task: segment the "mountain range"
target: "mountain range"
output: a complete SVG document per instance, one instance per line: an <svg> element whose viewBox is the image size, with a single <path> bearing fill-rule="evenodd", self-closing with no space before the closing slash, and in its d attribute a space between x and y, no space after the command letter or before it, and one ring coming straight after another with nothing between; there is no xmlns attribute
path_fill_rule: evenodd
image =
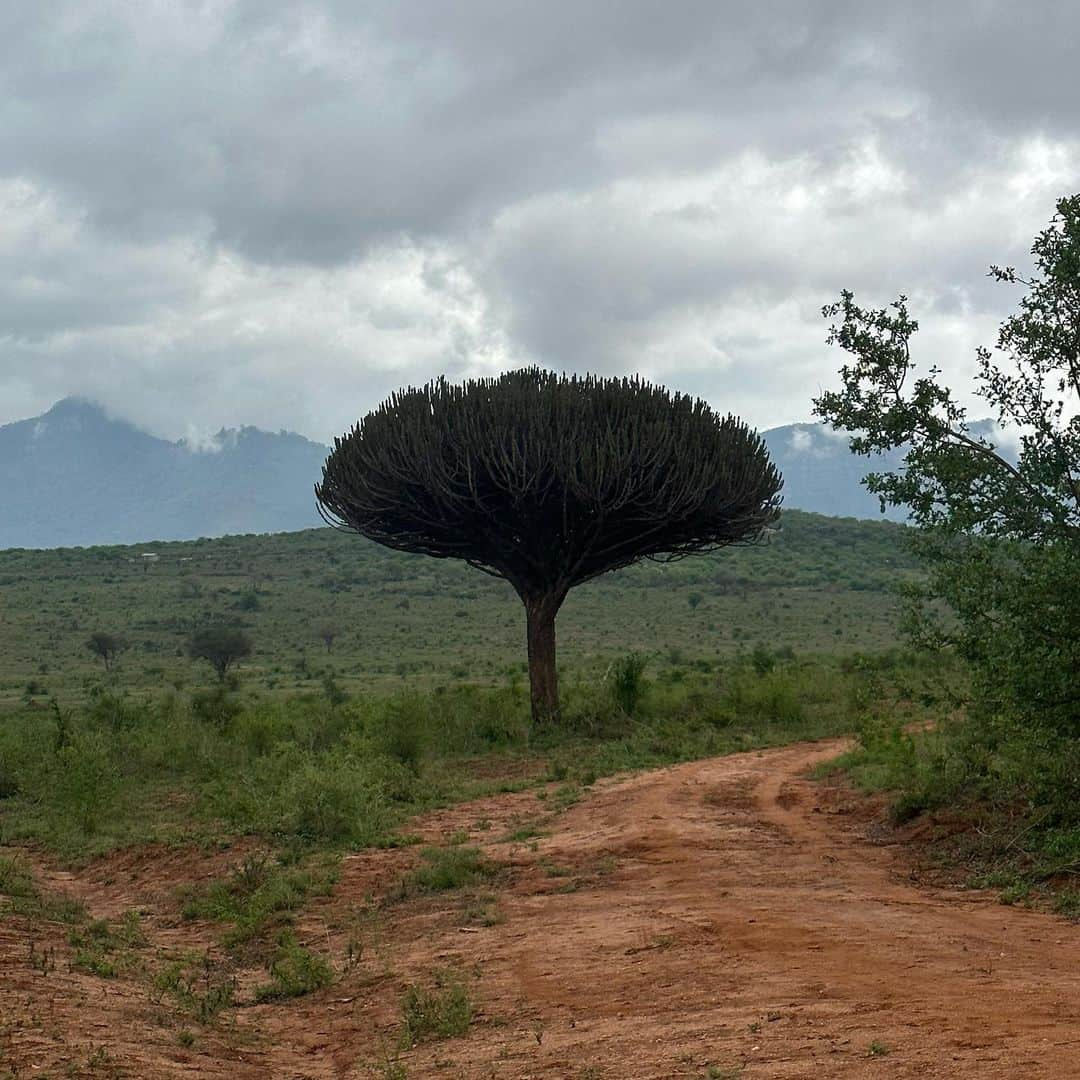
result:
<svg viewBox="0 0 1080 1080"><path fill-rule="evenodd" d="M42 548L189 539L240 533L288 532L320 524L312 491L329 448L291 432L270 433L251 427L222 430L205 446L158 438L121 419L110 418L99 404L67 397L41 416L0 426L0 547ZM836 516L880 518L877 500L860 487L860 479L870 468L882 465L850 454L846 440L818 424L795 424L763 431L762 435L785 479L784 506Z"/></svg>

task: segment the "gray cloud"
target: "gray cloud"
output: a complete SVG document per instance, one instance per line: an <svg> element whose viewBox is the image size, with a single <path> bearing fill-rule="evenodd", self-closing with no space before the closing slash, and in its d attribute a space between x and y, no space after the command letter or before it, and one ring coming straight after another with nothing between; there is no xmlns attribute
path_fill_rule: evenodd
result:
<svg viewBox="0 0 1080 1080"><path fill-rule="evenodd" d="M611 0L582 4L487 0L452 5L238 0L117 3L10 5L0 14L0 423L40 409L62 394L79 391L167 435L247 421L327 438L399 383L491 372L521 361L609 372L640 370L768 424L806 417L809 399L838 363L824 347L819 305L847 285L882 301L903 288L921 305L926 353L961 378L1012 298L983 278L987 262L1022 262L1033 233L1080 177L1080 135L1075 126L1080 14L1072 3L867 4Z"/></svg>

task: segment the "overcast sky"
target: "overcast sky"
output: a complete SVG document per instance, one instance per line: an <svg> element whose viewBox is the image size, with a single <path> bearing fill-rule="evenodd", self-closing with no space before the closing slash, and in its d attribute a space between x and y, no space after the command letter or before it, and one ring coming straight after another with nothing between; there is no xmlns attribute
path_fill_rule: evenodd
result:
<svg viewBox="0 0 1080 1080"><path fill-rule="evenodd" d="M765 427L810 418L810 397L832 381L841 357L825 346L820 306L848 286L863 300L883 303L905 290L922 324L917 354L959 382L970 375L975 344L989 343L1017 294L984 278L990 262L1023 264L1057 197L1080 189L1080 5L1074 2L719 2L715 0L425 0L416 2L181 0L38 2L0 4L0 423L34 415L71 393L85 396L167 438L243 424L292 429L326 442L401 384L493 373L526 363L606 373L640 372Z"/></svg>

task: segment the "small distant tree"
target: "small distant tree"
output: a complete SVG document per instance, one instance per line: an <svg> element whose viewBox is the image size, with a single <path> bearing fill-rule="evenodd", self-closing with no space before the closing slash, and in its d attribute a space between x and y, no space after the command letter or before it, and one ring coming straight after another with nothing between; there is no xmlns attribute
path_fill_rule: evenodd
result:
<svg viewBox="0 0 1080 1080"><path fill-rule="evenodd" d="M219 681L224 682L230 668L238 661L249 656L252 650L252 640L241 630L227 627L205 627L195 631L188 642L188 654L194 659L203 659L210 663L217 674Z"/></svg>
<svg viewBox="0 0 1080 1080"><path fill-rule="evenodd" d="M324 643L327 653L331 653L334 642L340 634L340 628L338 624L330 621L327 621L316 625L316 634L320 640Z"/></svg>
<svg viewBox="0 0 1080 1080"><path fill-rule="evenodd" d="M705 403L637 379L563 376L532 368L454 386L443 380L398 392L336 441L315 491L321 513L331 525L355 531L389 547L444 558L457 558L512 585L525 606L533 721L547 722L559 714L554 620L571 587L644 558L668 561L757 539L779 514L781 480L760 437L734 416L720 417Z"/></svg>
<svg viewBox="0 0 1080 1080"><path fill-rule="evenodd" d="M127 648L127 642L121 636L102 631L98 631L91 634L84 646L102 661L106 672L110 671L118 655Z"/></svg>

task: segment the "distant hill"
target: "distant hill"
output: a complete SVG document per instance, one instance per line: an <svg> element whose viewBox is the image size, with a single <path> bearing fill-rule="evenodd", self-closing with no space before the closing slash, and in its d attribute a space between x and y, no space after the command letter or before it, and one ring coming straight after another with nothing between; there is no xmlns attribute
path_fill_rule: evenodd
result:
<svg viewBox="0 0 1080 1080"><path fill-rule="evenodd" d="M252 427L222 430L206 447L155 438L126 421L109 417L98 404L68 397L41 416L0 427L0 548L43 548L193 539L233 534L289 532L320 524L312 491L329 448L293 433L268 433ZM832 516L881 519L878 501L861 487L860 478L877 467L897 468L902 455L867 460L849 453L846 439L820 425L803 423L763 431L770 453L785 477L784 506ZM892 509L885 517L902 521L905 514Z"/></svg>
<svg viewBox="0 0 1080 1080"><path fill-rule="evenodd" d="M0 548L82 546L296 530L318 524L312 488L327 452L326 447L291 433L270 434L250 427L220 431L208 448L155 438L125 421L109 418L99 405L69 397L41 416L0 427Z"/></svg>
<svg viewBox="0 0 1080 1080"><path fill-rule="evenodd" d="M802 423L779 427L762 432L772 459L784 477L784 506L832 516L881 520L882 515L878 498L867 492L861 481L868 472L899 468L904 456L899 452L870 459L850 453L847 435L839 434L821 424ZM896 521L906 520L906 512L890 507L883 517Z"/></svg>
<svg viewBox="0 0 1080 1080"><path fill-rule="evenodd" d="M890 507L882 514L878 498L867 491L860 481L869 472L895 471L902 468L905 454L902 450L867 458L850 453L847 436L820 424L802 423L779 427L761 432L772 458L784 477L784 506L830 516L899 521L907 520L906 509ZM983 419L970 424L971 433L996 442L994 421ZM1006 446L1001 449L1004 456L1015 462L1015 454Z"/></svg>

